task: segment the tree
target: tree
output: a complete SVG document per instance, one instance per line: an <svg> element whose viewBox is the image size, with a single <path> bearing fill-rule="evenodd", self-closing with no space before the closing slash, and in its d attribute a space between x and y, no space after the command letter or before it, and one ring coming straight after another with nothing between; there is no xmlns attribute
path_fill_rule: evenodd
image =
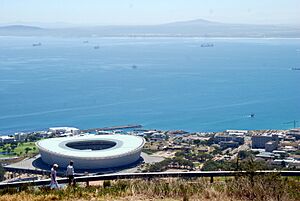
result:
<svg viewBox="0 0 300 201"><path fill-rule="evenodd" d="M200 162L205 161L209 159L211 159L214 157L210 154L206 153L199 153L201 154L197 154L199 155L197 156L199 161L202 161Z"/></svg>
<svg viewBox="0 0 300 201"><path fill-rule="evenodd" d="M175 153L175 156L178 157L184 157L186 155L184 151L179 151Z"/></svg>
<svg viewBox="0 0 300 201"><path fill-rule="evenodd" d="M28 152L32 150L30 147L26 147L25 149L25 153L28 154Z"/></svg>
<svg viewBox="0 0 300 201"><path fill-rule="evenodd" d="M210 161L205 162L202 168L203 171L216 171L220 170L220 166L218 162L216 161L208 160Z"/></svg>
<svg viewBox="0 0 300 201"><path fill-rule="evenodd" d="M222 152L222 151L219 147L215 147L215 148L212 153L214 155L221 154Z"/></svg>
<svg viewBox="0 0 300 201"><path fill-rule="evenodd" d="M282 159L281 165L284 169L286 166L286 162L283 160Z"/></svg>
<svg viewBox="0 0 300 201"><path fill-rule="evenodd" d="M28 139L30 142L34 142L38 140L39 139L35 134L34 136L33 134L29 136Z"/></svg>
<svg viewBox="0 0 300 201"><path fill-rule="evenodd" d="M293 154L298 155L300 155L300 150L296 150L298 151L294 151Z"/></svg>
<svg viewBox="0 0 300 201"><path fill-rule="evenodd" d="M17 146L17 144L11 144L11 149L14 150Z"/></svg>
<svg viewBox="0 0 300 201"><path fill-rule="evenodd" d="M208 141L207 139L207 142L206 142L208 146L210 146L214 144L214 137L210 137Z"/></svg>
<svg viewBox="0 0 300 201"><path fill-rule="evenodd" d="M270 170L275 168L277 169L279 168L280 170L280 166L275 166L263 160L254 160L253 158L249 158L246 160L241 161L240 166L241 170L248 171L266 170Z"/></svg>
<svg viewBox="0 0 300 201"><path fill-rule="evenodd" d="M242 160L253 156L254 155L250 152L252 151L247 151L243 150L238 152L238 157Z"/></svg>
<svg viewBox="0 0 300 201"><path fill-rule="evenodd" d="M235 163L227 161L217 161L209 160L205 162L202 168L203 171L217 171L222 170L226 171L235 170Z"/></svg>
<svg viewBox="0 0 300 201"><path fill-rule="evenodd" d="M5 172L4 169L0 163L0 181L3 181L4 180L4 176Z"/></svg>
<svg viewBox="0 0 300 201"><path fill-rule="evenodd" d="M193 139L193 144L196 144L198 147L201 143L202 142L198 139L194 140Z"/></svg>
<svg viewBox="0 0 300 201"><path fill-rule="evenodd" d="M167 168L171 161L171 159L166 159L160 162L156 163L155 163L151 165L150 166L148 170L150 172L158 172L163 171Z"/></svg>
<svg viewBox="0 0 300 201"><path fill-rule="evenodd" d="M9 146L9 148L8 146L6 150L7 154L10 154L12 150L13 149Z"/></svg>

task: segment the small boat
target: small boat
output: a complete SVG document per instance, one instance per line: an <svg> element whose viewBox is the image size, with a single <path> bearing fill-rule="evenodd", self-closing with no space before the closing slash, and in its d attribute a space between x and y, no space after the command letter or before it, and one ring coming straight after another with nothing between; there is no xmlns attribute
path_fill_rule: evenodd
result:
<svg viewBox="0 0 300 201"><path fill-rule="evenodd" d="M137 66L136 65L132 65L132 69L137 69Z"/></svg>
<svg viewBox="0 0 300 201"><path fill-rule="evenodd" d="M300 68L296 68L295 67L291 68L291 70L300 70Z"/></svg>
<svg viewBox="0 0 300 201"><path fill-rule="evenodd" d="M89 43L89 41L85 40L87 41L83 41L83 43Z"/></svg>
<svg viewBox="0 0 300 201"><path fill-rule="evenodd" d="M205 43L201 44L201 47L214 47L214 44L212 43Z"/></svg>
<svg viewBox="0 0 300 201"><path fill-rule="evenodd" d="M94 49L99 49L101 47L99 46L94 46Z"/></svg>
<svg viewBox="0 0 300 201"><path fill-rule="evenodd" d="M252 112L249 116L249 117L254 118L255 116L254 112L253 114Z"/></svg>
<svg viewBox="0 0 300 201"><path fill-rule="evenodd" d="M39 46L43 45L39 42L40 43L35 43L31 45L35 47L35 46Z"/></svg>

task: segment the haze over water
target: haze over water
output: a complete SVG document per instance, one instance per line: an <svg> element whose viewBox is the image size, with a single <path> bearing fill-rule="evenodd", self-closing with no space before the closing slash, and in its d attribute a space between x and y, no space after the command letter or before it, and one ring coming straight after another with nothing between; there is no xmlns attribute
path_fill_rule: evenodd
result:
<svg viewBox="0 0 300 201"><path fill-rule="evenodd" d="M300 119L300 95L299 91L300 71L291 71L291 67L300 68L300 39L213 39L191 38L66 38L0 37L0 134L11 134L15 132L40 130L55 126L73 126L81 128L101 127L131 124L141 124L146 128L170 130L179 129L190 131L219 131L229 129L288 129L294 125L284 123ZM213 43L215 47L205 48L200 46L204 43ZM42 42L42 46L33 47L32 43ZM256 113L254 118L248 117L252 113ZM89 43L82 43L88 39ZM99 45L99 49L93 48Z"/></svg>

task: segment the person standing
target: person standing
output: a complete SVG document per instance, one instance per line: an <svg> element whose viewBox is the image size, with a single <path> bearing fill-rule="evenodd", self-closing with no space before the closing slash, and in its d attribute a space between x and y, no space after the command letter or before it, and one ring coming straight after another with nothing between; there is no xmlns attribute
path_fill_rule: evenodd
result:
<svg viewBox="0 0 300 201"><path fill-rule="evenodd" d="M72 183L74 187L75 185L74 170L73 163L75 163L71 160L69 163L69 165L67 167L66 174L68 178L68 182L70 186Z"/></svg>
<svg viewBox="0 0 300 201"><path fill-rule="evenodd" d="M50 188L53 189L58 189L59 187L59 185L57 181L57 175L56 177L57 173L58 166L57 164L53 164L53 165L51 169L51 175L50 173L51 179Z"/></svg>

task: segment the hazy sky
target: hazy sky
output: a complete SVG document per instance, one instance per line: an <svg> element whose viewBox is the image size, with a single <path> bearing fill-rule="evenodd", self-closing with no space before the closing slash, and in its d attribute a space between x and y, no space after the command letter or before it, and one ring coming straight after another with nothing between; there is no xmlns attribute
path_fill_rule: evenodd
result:
<svg viewBox="0 0 300 201"><path fill-rule="evenodd" d="M300 0L0 0L0 23L29 22L42 22L46 23L59 22L65 22L75 24L98 25L106 25L111 24L115 25L132 24L157 24L169 22L195 19L200 18L214 21L240 23L267 24L300 24Z"/></svg>

